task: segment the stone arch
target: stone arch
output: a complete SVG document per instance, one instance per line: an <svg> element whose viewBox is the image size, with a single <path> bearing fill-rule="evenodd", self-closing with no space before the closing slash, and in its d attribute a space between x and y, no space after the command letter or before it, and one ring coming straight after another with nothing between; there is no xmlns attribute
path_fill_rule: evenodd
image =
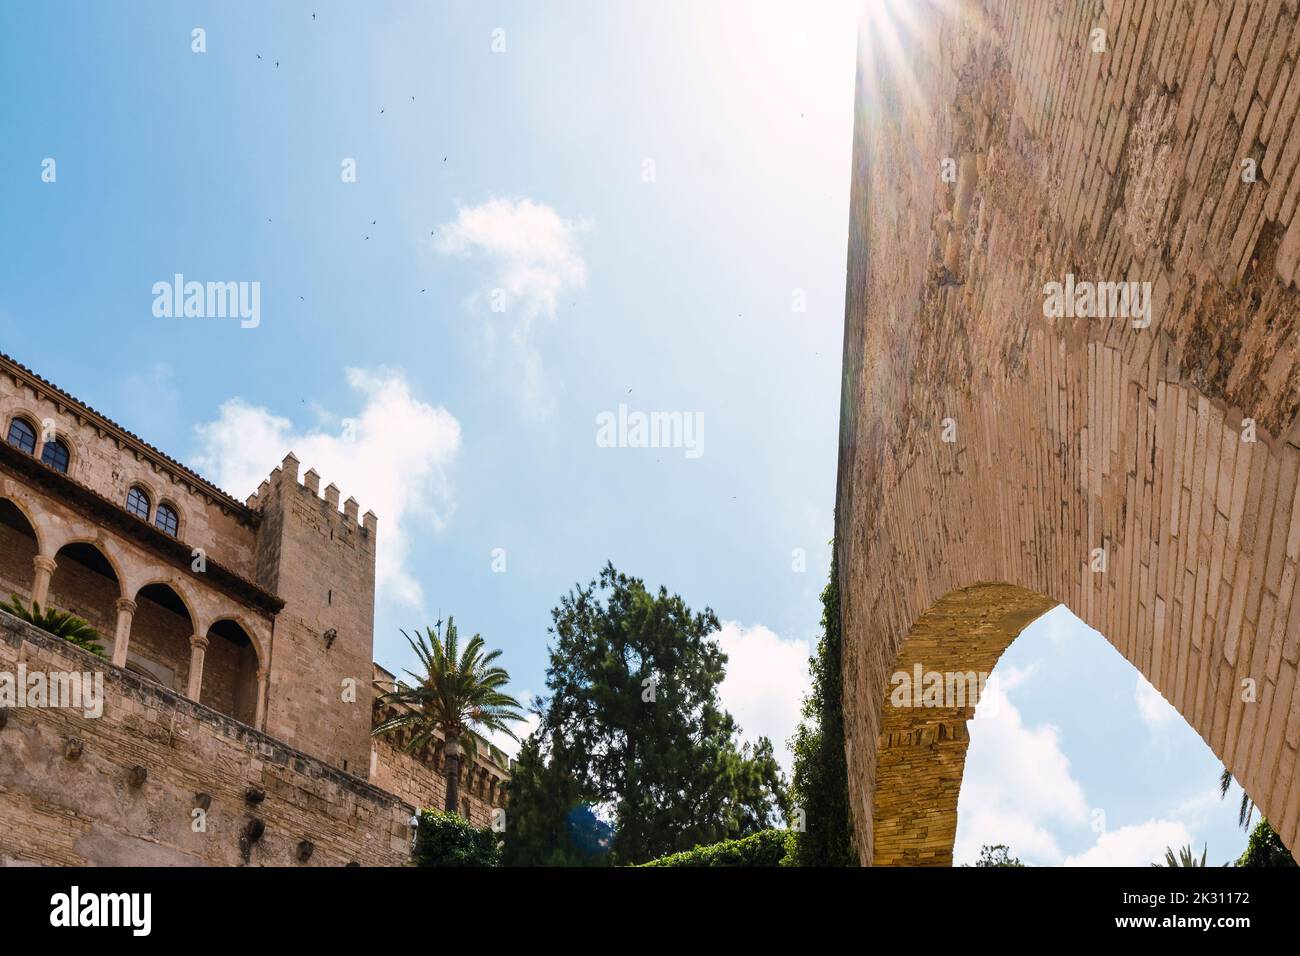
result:
<svg viewBox="0 0 1300 956"><path fill-rule="evenodd" d="M147 675L172 690L184 693L188 684L191 656L191 639L199 630L192 603L171 578L161 578L147 583L135 589L133 599L136 605L131 630L127 667Z"/></svg>
<svg viewBox="0 0 1300 956"><path fill-rule="evenodd" d="M0 499L7 501L20 512L33 532L38 543L38 554L47 554L51 543L51 534L47 515L33 500L31 495L15 484L0 479Z"/></svg>
<svg viewBox="0 0 1300 956"><path fill-rule="evenodd" d="M0 497L0 602L8 602L11 594L16 594L25 601L30 597L35 577L33 560L40 552L40 533L24 505L7 497Z"/></svg>
<svg viewBox="0 0 1300 956"><path fill-rule="evenodd" d="M903 642L890 675L880 719L872 812L873 862L878 865L951 865L957 822L957 807L969 737L966 724L974 717L982 684L1006 649L1031 622L1058 603L1044 595L1012 585L984 582L949 592L918 618Z"/></svg>
<svg viewBox="0 0 1300 956"><path fill-rule="evenodd" d="M0 440L7 442L10 429L15 420L22 419L35 431L35 454L39 455L42 431L42 418L27 406L19 404L12 407L4 416L3 421L0 425L3 429Z"/></svg>
<svg viewBox="0 0 1300 956"><path fill-rule="evenodd" d="M251 646L259 667L264 669L268 666L267 647L267 640L262 628L243 613L218 612L206 630L210 631L219 624L232 624L240 630Z"/></svg>
<svg viewBox="0 0 1300 956"><path fill-rule="evenodd" d="M33 455L38 461L43 460L44 448L48 441L56 440L62 443L68 452L69 460L66 475L73 476L79 473L79 466L84 454L83 440L74 429L67 428L59 418L48 416L38 418L37 447ZM47 421L53 423L53 432L47 434L45 427Z"/></svg>
<svg viewBox="0 0 1300 956"><path fill-rule="evenodd" d="M1111 35L1125 50L1123 74L1088 51L1082 26L1052 6L957 1L919 16L901 59L861 56L851 202L836 540L843 637L844 712L851 809L862 862L948 863L956 823L945 802L959 785L966 715L891 714L890 678L898 667L929 657L963 663L998 654L1030 618L1063 603L1133 664L1219 756L1294 852L1300 844L1300 425L1298 421L1300 216L1286 192L1297 179L1277 164L1300 130L1281 123L1270 129L1263 176L1251 184L1211 173L1238 164L1234 96L1217 80L1229 63L1202 46L1180 59L1162 56L1168 25L1120 18ZM1048 316L1047 289L1068 280L1137 283L1147 315ZM1269 77L1288 79L1297 65L1274 60ZM955 158L956 182L940 177L945 158ZM1282 95L1271 88L1252 91L1266 105ZM920 778L911 784L898 771L909 765ZM1075 97L1079 83L1098 95Z"/></svg>
<svg viewBox="0 0 1300 956"><path fill-rule="evenodd" d="M135 584L127 590L133 592L137 602L142 592L151 589L156 593L170 592L174 599L183 605L185 614L195 626L195 633L199 633L207 629L202 625L202 619L197 602L179 575L173 574L145 575L141 583Z"/></svg>
<svg viewBox="0 0 1300 956"><path fill-rule="evenodd" d="M209 641L205 655L200 702L251 726L256 723L260 677L264 665L259 643L254 632L241 623L237 616L222 616L205 631Z"/></svg>
<svg viewBox="0 0 1300 956"><path fill-rule="evenodd" d="M61 543L54 557L56 567L50 578L47 602L50 606L69 612L85 620L95 628L102 637L112 637L116 621L116 601L122 595L120 566L101 545L99 541L78 538Z"/></svg>
<svg viewBox="0 0 1300 956"><path fill-rule="evenodd" d="M173 537L177 540L184 541L187 530L187 521L185 511L176 498L169 494L164 493L152 502L150 522L151 526L158 527L158 515L159 509L165 506L171 510L176 517L177 529Z"/></svg>

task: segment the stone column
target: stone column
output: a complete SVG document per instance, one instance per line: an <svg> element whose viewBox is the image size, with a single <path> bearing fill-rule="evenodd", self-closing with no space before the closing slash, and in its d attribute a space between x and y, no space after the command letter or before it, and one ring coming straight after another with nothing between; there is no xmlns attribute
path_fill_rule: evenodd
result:
<svg viewBox="0 0 1300 956"><path fill-rule="evenodd" d="M128 598L121 597L116 600L117 617L113 651L112 662L115 666L122 667L126 666L129 643L133 616L137 609L137 603Z"/></svg>
<svg viewBox="0 0 1300 956"><path fill-rule="evenodd" d="M206 650L209 644L207 637L200 635L193 635L190 639L191 655L186 696L197 702L200 698L204 660Z"/></svg>
<svg viewBox="0 0 1300 956"><path fill-rule="evenodd" d="M253 724L255 729L264 730L265 710L267 691L267 672L263 669L259 668L257 672L257 690L255 716Z"/></svg>
<svg viewBox="0 0 1300 956"><path fill-rule="evenodd" d="M49 587L52 575L57 566L55 559L45 555L36 555L33 559L35 573L31 601L44 607L47 601Z"/></svg>

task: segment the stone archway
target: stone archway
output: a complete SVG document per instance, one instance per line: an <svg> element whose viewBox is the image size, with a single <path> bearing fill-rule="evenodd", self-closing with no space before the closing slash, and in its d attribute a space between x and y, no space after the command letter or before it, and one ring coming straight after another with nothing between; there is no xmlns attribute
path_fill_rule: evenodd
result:
<svg viewBox="0 0 1300 956"><path fill-rule="evenodd" d="M230 618L222 618L214 623L207 631L209 643L205 654L200 701L248 725L254 725L257 717L262 669L256 639L238 622Z"/></svg>
<svg viewBox="0 0 1300 956"><path fill-rule="evenodd" d="M116 618L115 603L121 595L119 571L110 557L95 543L87 541L75 541L64 544L54 556L56 567L51 576L47 601L49 605L72 613L86 621L104 637L110 637L113 633Z"/></svg>
<svg viewBox="0 0 1300 956"><path fill-rule="evenodd" d="M186 693L192 662L192 637L197 632L191 603L170 584L162 581L156 581L138 588L133 598L136 606L131 627L127 666L155 680L167 688L182 693Z"/></svg>
<svg viewBox="0 0 1300 956"><path fill-rule="evenodd" d="M22 508L8 498L0 498L0 603L7 602L15 594L25 602L30 598L34 577L33 559L40 553L40 544L35 526Z"/></svg>
<svg viewBox="0 0 1300 956"><path fill-rule="evenodd" d="M969 0L939 5L916 0L915 33L898 26L903 56L880 56L864 32L856 109L836 539L842 604L844 704L851 805L862 862L949 863L968 715L891 713L889 676L902 665L993 660L1030 618L1061 602L1109 640L1183 716L1228 767L1293 850L1300 844L1300 600L1296 596L1300 555L1299 296L1294 285L1300 252L1300 68L1274 36L1297 38L1300 25L1276 5L1248 32L1233 8L1154 2L1121 11ZM1080 318L1045 314L1050 282L1136 282L1148 314ZM1096 28L1106 33L1109 55L1089 45ZM1248 182L1234 174L1249 157L1258 175Z"/></svg>
<svg viewBox="0 0 1300 956"><path fill-rule="evenodd" d="M890 677L890 691L882 711L873 812L874 862L878 865L951 865L957 822L957 805L969 740L966 725L974 716L983 677L991 673L998 659L1027 625L1058 603L1037 593L1009 585L983 583L951 592L920 617L905 641ZM919 699L925 675L940 675L944 680L939 707ZM917 706L899 706L902 691L910 691Z"/></svg>

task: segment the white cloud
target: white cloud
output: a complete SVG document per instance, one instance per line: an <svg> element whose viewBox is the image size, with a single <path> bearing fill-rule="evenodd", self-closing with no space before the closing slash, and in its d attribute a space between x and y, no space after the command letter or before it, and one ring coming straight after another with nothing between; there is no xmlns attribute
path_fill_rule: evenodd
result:
<svg viewBox="0 0 1300 956"><path fill-rule="evenodd" d="M518 306L526 322L540 315L555 318L559 296L567 290L585 287L587 267L577 248L577 235L591 227L588 221L564 220L552 207L525 199L515 200L493 197L481 205L461 208L456 220L440 225L435 245L440 252L461 255L484 254L494 263L494 286L505 291L507 309Z"/></svg>
<svg viewBox="0 0 1300 956"><path fill-rule="evenodd" d="M476 291L470 303L478 307L486 297L488 314L499 312L511 325L513 378L519 381L531 405L545 411L542 361L529 339L532 323L539 316L554 320L562 294L586 287L586 264L578 248L578 236L592 227L589 220L566 220L549 206L526 199L491 198L479 205L460 208L456 220L440 225L434 243L436 250L446 255L481 256L490 264L489 287ZM496 328L491 324L483 327L488 348L496 347Z"/></svg>
<svg viewBox="0 0 1300 956"><path fill-rule="evenodd" d="M1177 849L1194 842L1188 822L1177 819L1157 819L1100 833L1090 848L1066 857L1055 835L1091 826L1093 818L1080 783L1071 775L1069 761L1061 750L1059 734L1054 726L1027 727L1006 693L1026 682L1034 673L1035 665L1023 669L1001 668L991 676L970 728L972 740L959 799L959 825L953 860L958 863L974 863L983 844L1008 844L1013 855L1035 865L1096 866L1144 866L1163 858L1166 847ZM1205 790L1173 811L1174 817L1202 817L1217 799L1217 790ZM1140 679L1138 692L1141 709L1145 681ZM1159 720L1163 720L1153 702L1147 702ZM1169 706L1152 690L1161 705Z"/></svg>
<svg viewBox="0 0 1300 956"><path fill-rule="evenodd" d="M1045 634L1056 651L1061 652L1074 643L1080 635L1094 635L1101 640L1101 636L1069 611L1065 605L1057 605L1035 620L1031 626L1036 633Z"/></svg>
<svg viewBox="0 0 1300 956"><path fill-rule="evenodd" d="M1081 854L1067 858L1063 864L1067 866L1145 866L1163 859L1167 848L1173 848L1175 853L1183 846L1192 844L1192 838L1185 824L1178 821L1152 819L1142 824L1127 826L1101 834L1094 846Z"/></svg>
<svg viewBox="0 0 1300 956"><path fill-rule="evenodd" d="M1145 725L1153 732L1168 726L1180 726L1183 720L1177 711L1142 674L1138 672L1135 687L1135 699L1140 717Z"/></svg>
<svg viewBox="0 0 1300 956"><path fill-rule="evenodd" d="M958 815L959 825L954 854L955 862L974 862L982 844L1009 844L1014 855L1038 863L1058 863L1063 855L1048 826L1055 824L1079 827L1088 823L1089 812L1081 784L1071 775L1069 761L1061 750L1059 732L1053 725L1026 727L1019 711L1007 696L1009 689L1023 684L1032 675L1033 669L1006 668L991 675L970 728L971 746L959 799Z"/></svg>
<svg viewBox="0 0 1300 956"><path fill-rule="evenodd" d="M217 420L196 427L200 447L195 464L219 485L238 495L250 495L291 450L301 462L300 476L312 467L321 475L321 492L331 481L339 487L342 499L356 497L362 513L372 509L378 517L377 589L381 597L418 607L422 599L421 587L407 567L410 539L421 528L438 529L450 505L450 491L445 473L460 445L460 424L446 409L418 401L402 373L387 369L347 369L347 384L363 402L359 414L335 418L333 431L325 421L299 432L290 420L236 397L222 403Z"/></svg>
<svg viewBox="0 0 1300 956"><path fill-rule="evenodd" d="M719 688L719 695L724 707L739 723L745 739L753 741L764 735L771 739L777 757L788 774L791 768L791 758L785 744L794 731L799 719L802 700L811 687L807 664L812 649L808 640L784 640L765 626L757 625L747 628L735 621L724 621L716 635L721 648L728 656L725 678Z"/></svg>

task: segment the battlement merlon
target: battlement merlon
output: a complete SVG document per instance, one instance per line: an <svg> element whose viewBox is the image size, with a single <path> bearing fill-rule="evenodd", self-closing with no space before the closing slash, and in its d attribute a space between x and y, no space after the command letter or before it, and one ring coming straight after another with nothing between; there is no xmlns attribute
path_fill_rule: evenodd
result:
<svg viewBox="0 0 1300 956"><path fill-rule="evenodd" d="M377 515L370 509L361 517L359 503L355 497L350 497L340 505L341 490L332 482L325 487L323 494L320 486L321 476L313 466L303 473L299 484L299 460L293 452L288 452L279 466L272 470L268 479L263 480L255 493L249 496L246 503L250 509L259 510L265 508L270 491L288 487L303 489L314 497L323 499L331 511L338 513L343 519L373 536L377 530Z"/></svg>

